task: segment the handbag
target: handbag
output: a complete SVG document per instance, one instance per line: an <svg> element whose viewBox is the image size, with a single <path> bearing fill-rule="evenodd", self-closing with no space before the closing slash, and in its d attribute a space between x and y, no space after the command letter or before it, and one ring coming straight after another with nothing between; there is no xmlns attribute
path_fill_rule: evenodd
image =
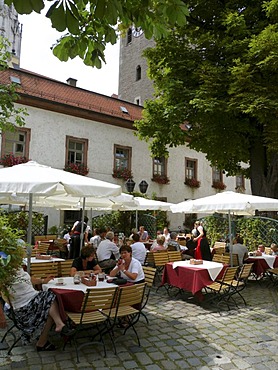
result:
<svg viewBox="0 0 278 370"><path fill-rule="evenodd" d="M127 280L123 278L117 278L111 281L113 282L113 283L117 285L123 285L127 283Z"/></svg>

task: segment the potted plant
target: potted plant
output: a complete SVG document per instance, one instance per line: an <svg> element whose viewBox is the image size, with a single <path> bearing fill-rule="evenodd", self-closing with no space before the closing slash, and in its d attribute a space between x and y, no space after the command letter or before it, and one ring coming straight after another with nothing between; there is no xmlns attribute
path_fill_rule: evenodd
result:
<svg viewBox="0 0 278 370"><path fill-rule="evenodd" d="M18 240L21 236L20 232L16 229L13 229L9 224L7 216L0 215L0 290L7 294L7 290L13 283L16 275L16 271L22 266L22 260L25 254L24 249L18 244Z"/></svg>
<svg viewBox="0 0 278 370"><path fill-rule="evenodd" d="M158 174L154 174L152 179L151 180L160 184L167 184L171 181L170 180L166 175Z"/></svg>
<svg viewBox="0 0 278 370"><path fill-rule="evenodd" d="M219 190L224 190L226 189L226 185L221 181L213 181L212 187Z"/></svg>
<svg viewBox="0 0 278 370"><path fill-rule="evenodd" d="M192 188L199 188L200 186L200 181L196 180L198 179L192 178L186 178L184 184Z"/></svg>
<svg viewBox="0 0 278 370"><path fill-rule="evenodd" d="M86 176L88 174L89 170L87 166L86 166L82 163L69 163L65 166L64 170L69 172L84 176Z"/></svg>
<svg viewBox="0 0 278 370"><path fill-rule="evenodd" d="M126 181L130 178L131 179L133 178L132 171L126 168L115 168L112 175L114 178L118 178L123 179Z"/></svg>
<svg viewBox="0 0 278 370"><path fill-rule="evenodd" d="M5 154L0 160L0 164L4 166L2 167L10 167L19 164L28 162L28 158L27 160L26 157L22 156L16 156L12 153L8 153L10 154Z"/></svg>

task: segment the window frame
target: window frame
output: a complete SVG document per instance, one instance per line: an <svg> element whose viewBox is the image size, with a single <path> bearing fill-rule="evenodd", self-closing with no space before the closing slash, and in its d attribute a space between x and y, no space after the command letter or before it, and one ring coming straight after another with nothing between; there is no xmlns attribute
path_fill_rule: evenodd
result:
<svg viewBox="0 0 278 370"><path fill-rule="evenodd" d="M16 127L15 130L15 132L24 133L25 137L25 145L24 154L16 157L24 157L27 159L29 159L30 142L31 138L31 129L29 128L23 127L25 128L20 127ZM6 148L7 146L7 136L6 132L2 132L1 149L1 154L2 158L3 156L11 153L12 152L7 152ZM11 154L14 154L16 156L14 152Z"/></svg>
<svg viewBox="0 0 278 370"><path fill-rule="evenodd" d="M215 183L219 183L217 182L223 183L223 174L222 170L217 168L216 166L212 166L212 184ZM219 173L219 177L217 179L215 176L216 173Z"/></svg>
<svg viewBox="0 0 278 370"><path fill-rule="evenodd" d="M158 176L163 176L167 177L167 159L166 157L156 157L154 158L153 158L152 162L153 170L152 168L153 177ZM161 166L163 167L163 171L157 172L155 172L155 166L156 168L155 160L157 159L161 159L161 158L163 159L162 163L163 162Z"/></svg>
<svg viewBox="0 0 278 370"><path fill-rule="evenodd" d="M126 169L130 171L131 171L131 167L132 151L132 147L120 145L118 144L114 144L113 162L113 171L117 170L118 169ZM117 159L116 152L117 154L117 149L118 149L122 150L127 151L127 167L121 167L123 166L117 167Z"/></svg>
<svg viewBox="0 0 278 370"><path fill-rule="evenodd" d="M235 176L235 187L236 189L240 188L245 189L245 179L243 174L239 174ZM238 180L239 178L241 179L240 184L238 184Z"/></svg>
<svg viewBox="0 0 278 370"><path fill-rule="evenodd" d="M197 170L198 172L198 159L195 158L185 157L185 182L187 178L188 179L193 179L197 181L198 181ZM187 164L187 162L193 162L193 176L190 177L187 171L188 169L188 171L192 169L192 167L189 167Z"/></svg>
<svg viewBox="0 0 278 370"><path fill-rule="evenodd" d="M78 162L70 162L69 159L69 145L70 141L76 142L77 143L81 143L84 145L83 152L83 162L81 162L83 165L87 167L88 157L88 139L84 138L80 138L72 136L66 135L66 146L65 161L65 165L67 165L71 163L80 163Z"/></svg>

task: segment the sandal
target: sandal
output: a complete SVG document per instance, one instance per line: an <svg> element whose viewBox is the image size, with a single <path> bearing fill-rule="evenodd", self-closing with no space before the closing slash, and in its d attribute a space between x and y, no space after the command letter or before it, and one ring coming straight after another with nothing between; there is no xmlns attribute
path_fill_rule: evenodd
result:
<svg viewBox="0 0 278 370"><path fill-rule="evenodd" d="M72 336L75 332L77 330L69 328L66 324L62 329L60 333L61 335L66 336Z"/></svg>
<svg viewBox="0 0 278 370"><path fill-rule="evenodd" d="M44 346L40 347L41 346L36 346L36 348L37 352L46 351L53 351L57 349L57 347L53 344L52 344L48 341L47 341Z"/></svg>

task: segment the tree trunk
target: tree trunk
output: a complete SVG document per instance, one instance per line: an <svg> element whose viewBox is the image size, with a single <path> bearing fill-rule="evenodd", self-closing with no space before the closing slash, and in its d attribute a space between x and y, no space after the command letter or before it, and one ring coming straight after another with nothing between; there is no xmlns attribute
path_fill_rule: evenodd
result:
<svg viewBox="0 0 278 370"><path fill-rule="evenodd" d="M262 139L257 139L253 144L250 150L250 175L252 195L256 195L274 198L278 198L278 153L273 154L268 157L267 155L265 146L263 144Z"/></svg>

